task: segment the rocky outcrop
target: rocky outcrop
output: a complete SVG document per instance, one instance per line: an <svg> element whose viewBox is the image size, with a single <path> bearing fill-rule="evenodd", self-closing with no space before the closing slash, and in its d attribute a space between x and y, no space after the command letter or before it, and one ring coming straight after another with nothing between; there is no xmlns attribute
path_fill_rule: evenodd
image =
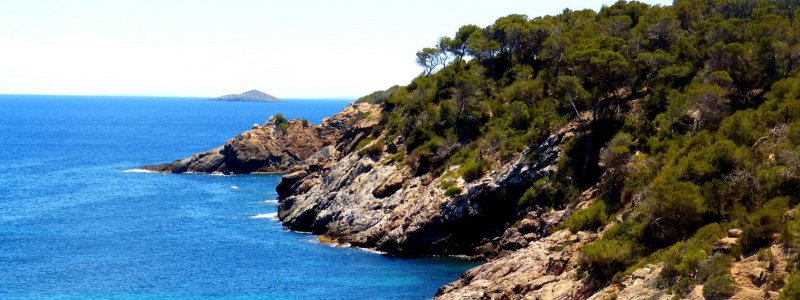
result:
<svg viewBox="0 0 800 300"><path fill-rule="evenodd" d="M279 219L291 229L322 234L340 242L401 255L428 255L435 254L480 256L481 246L488 244L495 245L500 241L509 224L513 224L520 219L516 205L520 195L537 179L550 174L560 153L562 144L573 136L574 127L569 126L554 134L541 143L519 154L513 159L498 166L480 179L469 182L446 175L435 177L429 175L413 176L408 168L391 162L389 154L367 155L340 143L337 147L343 154L340 159L324 162L308 162L284 176L278 187L279 199ZM446 195L442 185L444 181L454 182L463 192L455 195ZM535 161L528 160L530 150L539 153ZM525 246L520 243L509 243L510 248ZM353 138L351 145L359 138Z"/></svg>
<svg viewBox="0 0 800 300"><path fill-rule="evenodd" d="M376 105L361 103L349 105L335 116L325 119L320 126L297 120L279 120L272 116L263 126L255 124L252 129L229 140L224 145L202 153L196 154L188 158L158 165L149 165L141 168L148 170L167 173L249 173L264 172L269 173L284 172L291 167L302 163L308 159L330 159L332 155L337 155L335 148L331 149L327 147L346 140L359 133L365 128L369 128L377 122L381 109Z"/></svg>
<svg viewBox="0 0 800 300"><path fill-rule="evenodd" d="M526 247L467 271L458 280L441 288L437 294L436 299L584 299L590 295L596 283L587 279L578 279L579 248L596 238L595 234L584 232L572 234L567 230L562 230L543 238L532 242Z"/></svg>

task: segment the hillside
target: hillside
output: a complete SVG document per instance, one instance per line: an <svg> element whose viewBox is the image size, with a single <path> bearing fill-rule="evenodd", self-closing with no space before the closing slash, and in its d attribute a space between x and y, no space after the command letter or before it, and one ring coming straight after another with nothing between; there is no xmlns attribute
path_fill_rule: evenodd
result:
<svg viewBox="0 0 800 300"><path fill-rule="evenodd" d="M260 91L256 90L252 90L239 94L232 94L210 99L208 100L217 101L222 101L245 102L277 102L281 101L281 99Z"/></svg>
<svg viewBox="0 0 800 300"><path fill-rule="evenodd" d="M379 121L367 123L333 143L339 151L324 160L312 159L289 166L278 188L281 220L288 228L325 235L327 240L385 251L397 255L460 255L488 260L438 292L441 299L503 298L564 299L691 299L763 298L800 299L800 267L797 263L800 240L800 218L796 217L800 196L800 30L798 7L794 1L691 0L664 7L621 1L598 11L584 10L531 19L523 15L509 15L484 28L468 25L416 55L423 72L406 86L398 86L359 99L380 111ZM358 121L366 116L357 114L350 116Z"/></svg>

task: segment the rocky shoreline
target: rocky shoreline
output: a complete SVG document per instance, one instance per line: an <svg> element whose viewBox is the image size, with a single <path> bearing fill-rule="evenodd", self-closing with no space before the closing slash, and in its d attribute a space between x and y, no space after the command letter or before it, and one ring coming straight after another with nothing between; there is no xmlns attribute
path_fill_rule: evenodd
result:
<svg viewBox="0 0 800 300"><path fill-rule="evenodd" d="M535 299L586 298L599 287L597 281L575 281L580 247L596 238L596 233L586 232L571 235L568 230L552 231L568 217L572 209L517 211L516 200L535 181L554 172L564 144L582 132L577 124L565 126L538 144L530 146L479 179L469 182L443 174L438 176L427 174L416 176L407 168L393 164L386 149L398 145L382 145L370 154L360 151L383 139L383 132L376 130L382 111L379 105L359 103L349 105L341 112L317 125L304 125L293 119L281 131L274 118L230 140L223 146L170 163L143 167L148 170L167 173L210 172L233 173L279 172L284 174L277 187L279 206L278 218L289 229L317 234L327 243L370 249L391 255L408 256L444 255L488 261L464 273L461 278L441 288L436 296L441 299L514 298L533 295ZM441 186L445 180L462 190L457 195L446 195ZM593 192L587 191L584 203L592 201ZM369 134L379 135L372 142Z"/></svg>

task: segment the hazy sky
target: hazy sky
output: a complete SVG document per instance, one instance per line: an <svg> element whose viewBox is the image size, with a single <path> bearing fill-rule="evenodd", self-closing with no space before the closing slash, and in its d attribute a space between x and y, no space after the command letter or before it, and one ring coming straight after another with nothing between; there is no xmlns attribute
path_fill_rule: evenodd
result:
<svg viewBox="0 0 800 300"><path fill-rule="evenodd" d="M404 1L350 0L332 1L316 0L294 1L240 0L160 0L120 1L98 0L4 0L0 6L0 93L98 95L214 96L251 89L258 89L283 98L343 97L353 98L397 84L405 84L422 71L415 63L415 51L434 44L440 36L451 35L463 24L489 25L498 18L513 13L525 14L531 17L559 13L566 7L573 9L591 8L596 10L615 1L585 0L575 1L506 0L459 1L408 0ZM645 3L668 5L670 0L650 0Z"/></svg>

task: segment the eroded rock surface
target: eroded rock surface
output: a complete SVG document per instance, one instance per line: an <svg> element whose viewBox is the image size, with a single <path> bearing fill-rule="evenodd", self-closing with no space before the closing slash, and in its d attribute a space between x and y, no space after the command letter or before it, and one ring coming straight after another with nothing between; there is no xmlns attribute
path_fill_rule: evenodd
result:
<svg viewBox="0 0 800 300"><path fill-rule="evenodd" d="M480 246L489 243L497 244L507 227L519 220L516 203L520 195L534 181L550 173L560 153L562 144L573 136L573 127L568 127L499 166L490 173L469 183L459 178L434 177L429 174L413 177L408 167L399 167L388 160L387 154L369 155L355 151L346 152L347 147L340 144L338 148L347 154L331 162L306 162L303 167L285 176L278 187L280 220L291 229L322 234L341 242L402 255L454 254L476 256ZM452 180L464 192L454 195L445 195L440 183L446 180ZM519 232L516 241L509 243L508 248L519 248L525 245ZM528 151L538 151L536 162L527 160Z"/></svg>
<svg viewBox="0 0 800 300"><path fill-rule="evenodd" d="M582 299L588 296L592 282L584 279L576 280L577 267L579 260L577 253L581 246L596 239L596 234L584 232L572 234L567 230L562 230L543 238L532 242L528 246L469 270L463 274L460 279L441 288L435 298L440 299Z"/></svg>

